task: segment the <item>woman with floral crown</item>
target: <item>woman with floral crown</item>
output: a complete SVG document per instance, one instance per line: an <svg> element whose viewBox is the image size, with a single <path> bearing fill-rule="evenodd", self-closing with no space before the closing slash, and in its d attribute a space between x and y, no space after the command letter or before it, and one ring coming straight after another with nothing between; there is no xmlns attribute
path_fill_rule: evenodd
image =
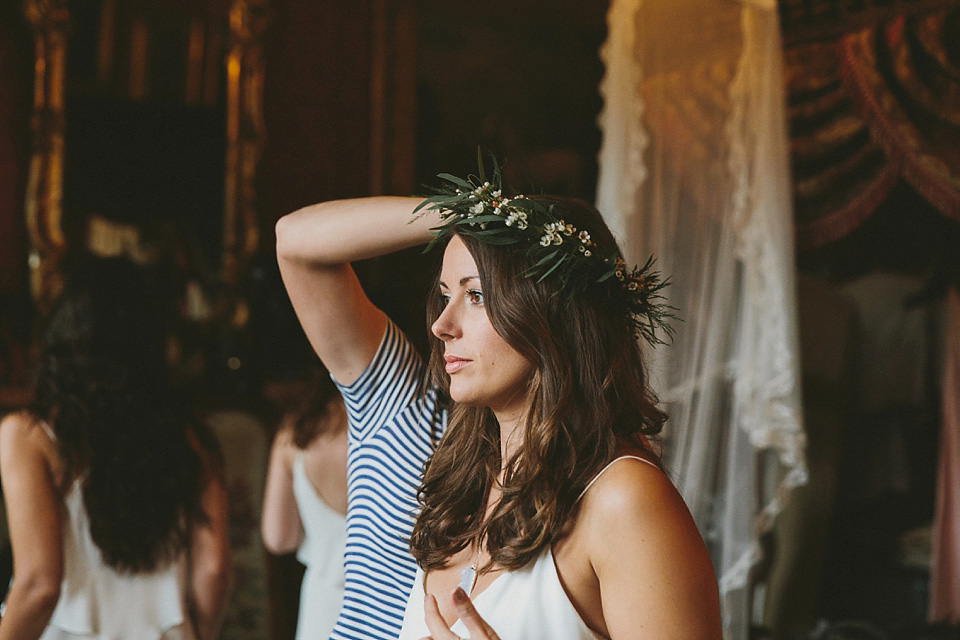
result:
<svg viewBox="0 0 960 640"><path fill-rule="evenodd" d="M446 187L427 200L385 197L335 201L307 207L282 218L277 225L278 257L287 290L312 345L343 392L349 416L347 582L343 609L332 638L472 639L721 638L717 585L708 553L686 507L662 469L653 442L665 418L647 384L640 339L655 343L668 334L669 309L658 302L663 283L650 267L628 269L598 211L583 202L548 196L505 196L496 173L488 182L482 174L465 180L441 173ZM401 332L365 295L349 263L429 242L444 245L443 262L426 307L432 354L425 366Z"/></svg>

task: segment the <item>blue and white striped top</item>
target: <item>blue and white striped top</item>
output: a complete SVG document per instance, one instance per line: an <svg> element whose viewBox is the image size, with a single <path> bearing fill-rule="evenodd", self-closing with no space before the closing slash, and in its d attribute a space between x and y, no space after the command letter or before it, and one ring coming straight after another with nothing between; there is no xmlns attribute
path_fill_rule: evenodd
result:
<svg viewBox="0 0 960 640"><path fill-rule="evenodd" d="M372 361L356 381L348 386L338 385L344 398L348 416L348 487L347 536L344 559L345 589L342 610L331 636L331 640L395 640L399 634L408 597L416 575L417 566L408 546L417 510L416 493L421 481L424 464L445 429L446 413L437 404L437 389L427 386L425 365L404 334L389 319L384 336Z"/></svg>

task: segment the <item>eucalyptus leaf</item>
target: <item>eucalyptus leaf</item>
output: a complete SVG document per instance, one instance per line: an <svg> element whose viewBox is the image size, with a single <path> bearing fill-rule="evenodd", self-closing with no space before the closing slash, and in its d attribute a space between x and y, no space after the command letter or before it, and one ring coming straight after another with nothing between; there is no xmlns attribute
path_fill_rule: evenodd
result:
<svg viewBox="0 0 960 640"><path fill-rule="evenodd" d="M534 269L538 267L542 266L548 262L556 256L559 250L554 250L540 259L534 266Z"/></svg>
<svg viewBox="0 0 960 640"><path fill-rule="evenodd" d="M551 267L538 278L537 282L541 282L560 266L563 262L562 258L556 261Z"/></svg>
<svg viewBox="0 0 960 640"><path fill-rule="evenodd" d="M472 191L476 188L466 181L461 178L452 175L448 173L439 173L438 177L447 181L455 184L461 188L467 191Z"/></svg>

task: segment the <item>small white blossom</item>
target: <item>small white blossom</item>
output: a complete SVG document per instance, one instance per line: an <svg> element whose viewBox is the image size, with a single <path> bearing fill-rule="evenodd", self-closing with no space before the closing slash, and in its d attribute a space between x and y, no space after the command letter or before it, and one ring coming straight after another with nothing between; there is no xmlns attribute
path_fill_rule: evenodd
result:
<svg viewBox="0 0 960 640"><path fill-rule="evenodd" d="M470 208L470 212L475 215L483 214L484 209L484 205L482 202L478 202L471 207Z"/></svg>
<svg viewBox="0 0 960 640"><path fill-rule="evenodd" d="M562 243L562 234L564 230L563 221L545 224L544 229L545 233L541 239L541 246L558 245Z"/></svg>
<svg viewBox="0 0 960 640"><path fill-rule="evenodd" d="M588 244L590 241L590 234L585 230L580 231L580 232L578 236L582 244Z"/></svg>
<svg viewBox="0 0 960 640"><path fill-rule="evenodd" d="M584 254L586 257L590 257L592 254L590 250L585 250Z"/></svg>
<svg viewBox="0 0 960 640"><path fill-rule="evenodd" d="M521 211L511 210L505 222L506 226L513 226L515 223L519 229L525 229L527 226L527 214Z"/></svg>

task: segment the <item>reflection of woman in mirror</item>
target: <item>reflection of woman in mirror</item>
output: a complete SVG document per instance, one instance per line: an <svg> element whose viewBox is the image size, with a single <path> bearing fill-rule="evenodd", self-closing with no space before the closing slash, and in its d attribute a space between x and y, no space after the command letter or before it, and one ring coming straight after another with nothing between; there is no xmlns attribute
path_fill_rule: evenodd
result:
<svg viewBox="0 0 960 640"><path fill-rule="evenodd" d="M0 639L147 638L169 640L207 640L215 637L225 608L231 573L227 523L227 506L216 443L201 426L194 424L167 382L162 313L141 272L124 260L87 260L69 265L66 285L52 311L43 338L39 373L30 410L6 416L0 424L0 468L14 559L14 574L0 626Z"/></svg>
<svg viewBox="0 0 960 640"><path fill-rule="evenodd" d="M450 178L451 187L412 217L418 199L380 198L328 202L291 213L277 225L278 253L283 279L309 340L341 386L350 418L350 480L345 605L333 637L362 637L353 625L373 617L386 632L368 636L443 640L495 638L681 638L718 640L721 636L717 586L709 556L685 504L660 467L650 443L665 419L648 387L638 336L656 343L666 309L656 303L662 283L648 268L627 270L600 214L586 203L547 196L507 199L496 184ZM426 368L401 332L365 295L348 263L428 242L434 228L445 247L442 267L427 304L433 352ZM417 564L401 553L407 541ZM400 615L394 597L403 591Z"/></svg>
<svg viewBox="0 0 960 640"><path fill-rule="evenodd" d="M275 555L297 551L297 558L306 568L301 586L296 638L300 640L327 638L338 616L343 598L343 557L345 537L347 501L346 472L347 448L347 417L343 401L328 374L324 371L310 377L305 391L284 418L272 445L264 495L261 529L265 547Z"/></svg>

